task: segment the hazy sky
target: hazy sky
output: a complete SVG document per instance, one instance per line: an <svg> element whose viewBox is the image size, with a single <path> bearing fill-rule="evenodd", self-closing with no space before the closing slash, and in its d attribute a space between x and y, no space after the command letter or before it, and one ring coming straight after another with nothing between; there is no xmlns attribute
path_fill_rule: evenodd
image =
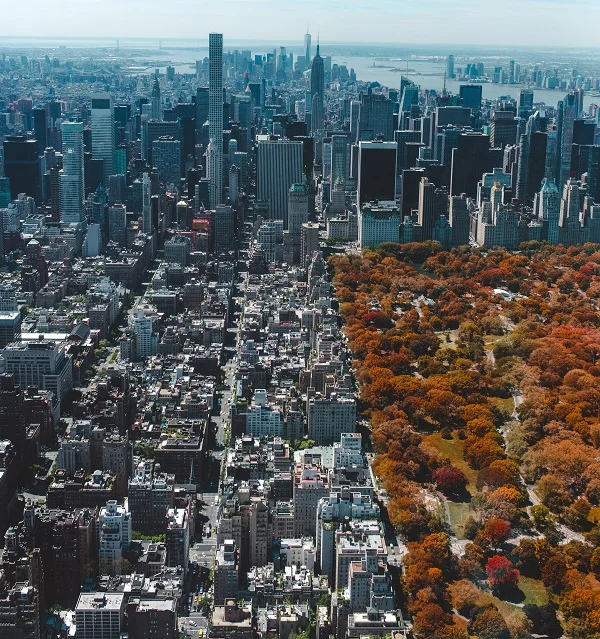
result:
<svg viewBox="0 0 600 639"><path fill-rule="evenodd" d="M319 31L323 42L389 42L398 43L508 44L558 46L600 46L597 34L600 21L600 0L503 0L497 3L486 0L62 0L56 3L48 0L22 0L10 3L10 12L5 8L0 34L20 36L60 36L182 38L205 38L210 31L224 32L225 39L238 39L292 41L301 40L308 21L313 36Z"/></svg>

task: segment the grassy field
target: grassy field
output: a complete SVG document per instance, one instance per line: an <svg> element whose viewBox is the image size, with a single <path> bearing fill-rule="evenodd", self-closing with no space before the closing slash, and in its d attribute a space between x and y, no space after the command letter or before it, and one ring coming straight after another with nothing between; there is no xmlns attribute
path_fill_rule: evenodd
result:
<svg viewBox="0 0 600 639"><path fill-rule="evenodd" d="M469 483L467 487L472 496L477 492L476 487L477 471L471 468L463 458L463 444L454 433L453 439L449 440L443 439L440 433L436 433L431 435L424 437L424 441L439 451L441 455L450 459L451 463L465 474Z"/></svg>
<svg viewBox="0 0 600 639"><path fill-rule="evenodd" d="M498 398L494 397L489 400L496 406L508 415L512 415L514 411L514 401L512 397L508 398Z"/></svg>
<svg viewBox="0 0 600 639"><path fill-rule="evenodd" d="M457 539L461 540L465 539L464 532L464 525L469 516L473 512L469 503L461 503L448 501L448 506L450 514L451 526Z"/></svg>

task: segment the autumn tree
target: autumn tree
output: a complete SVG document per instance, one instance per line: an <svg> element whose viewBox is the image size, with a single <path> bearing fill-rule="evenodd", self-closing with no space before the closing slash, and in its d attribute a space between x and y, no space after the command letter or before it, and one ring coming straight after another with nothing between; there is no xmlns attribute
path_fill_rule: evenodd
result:
<svg viewBox="0 0 600 639"><path fill-rule="evenodd" d="M500 555L494 555L488 559L486 566L487 577L492 589L498 592L502 592L515 587L519 580L519 571L515 569L509 559Z"/></svg>

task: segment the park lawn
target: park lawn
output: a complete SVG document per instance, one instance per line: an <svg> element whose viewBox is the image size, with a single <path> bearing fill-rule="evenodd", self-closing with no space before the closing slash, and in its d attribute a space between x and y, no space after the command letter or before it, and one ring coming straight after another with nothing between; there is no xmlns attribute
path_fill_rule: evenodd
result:
<svg viewBox="0 0 600 639"><path fill-rule="evenodd" d="M453 466L461 470L467 478L468 482L467 488L472 495L475 495L477 491L476 487L477 471L471 468L463 458L463 442L454 434L451 440L444 439L439 432L434 434L424 437L424 441L437 450L443 456L449 458Z"/></svg>
<svg viewBox="0 0 600 639"><path fill-rule="evenodd" d="M535 604L539 606L544 605L549 601L548 593L541 580L521 576L519 583L519 587L525 595L525 599L522 604Z"/></svg>
<svg viewBox="0 0 600 639"><path fill-rule="evenodd" d="M454 502L447 500L451 523L450 521L451 527L458 540L462 540L466 539L464 533L464 524L468 518L473 512L469 503Z"/></svg>
<svg viewBox="0 0 600 639"><path fill-rule="evenodd" d="M435 333L440 340L440 348L447 348L452 350L456 350L457 346L458 330L449 330L445 331L439 331Z"/></svg>

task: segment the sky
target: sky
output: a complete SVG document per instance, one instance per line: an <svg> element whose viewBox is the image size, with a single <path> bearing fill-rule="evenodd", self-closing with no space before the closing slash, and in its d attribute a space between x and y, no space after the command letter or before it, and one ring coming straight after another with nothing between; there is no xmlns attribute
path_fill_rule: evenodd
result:
<svg viewBox="0 0 600 639"><path fill-rule="evenodd" d="M543 46L598 47L597 26L600 22L600 0L503 0L497 3L486 0L118 0L62 0L57 3L46 0L24 0L10 4L10 13L5 9L0 31L2 35L33 37L106 37L191 38L206 39L209 31L223 32L224 38L288 42L301 41L308 22L313 37L320 32L321 42L423 44L494 44Z"/></svg>

